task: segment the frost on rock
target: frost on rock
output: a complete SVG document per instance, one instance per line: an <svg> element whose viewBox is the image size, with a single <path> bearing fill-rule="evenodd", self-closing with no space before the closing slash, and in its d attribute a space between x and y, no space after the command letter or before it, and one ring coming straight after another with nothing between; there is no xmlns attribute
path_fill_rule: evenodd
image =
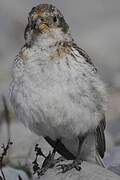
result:
<svg viewBox="0 0 120 180"><path fill-rule="evenodd" d="M7 167L3 168L4 175L6 179L7 180L18 180L19 178L20 176L22 180L29 180L29 179L25 172L20 170L15 169L10 167ZM1 172L0 175L1 177Z"/></svg>
<svg viewBox="0 0 120 180"><path fill-rule="evenodd" d="M61 174L63 173L58 173L57 169L56 167L52 169L50 169L46 172L44 176L40 177L40 180L120 180L120 177L112 172L106 169L99 166L95 165L85 162L82 163L82 168L80 172L74 169L65 173ZM66 162L67 164L67 161Z"/></svg>

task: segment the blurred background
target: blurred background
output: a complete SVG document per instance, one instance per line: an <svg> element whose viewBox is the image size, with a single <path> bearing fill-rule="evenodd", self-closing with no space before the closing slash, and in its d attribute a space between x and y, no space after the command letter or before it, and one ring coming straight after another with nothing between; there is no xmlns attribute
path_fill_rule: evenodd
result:
<svg viewBox="0 0 120 180"><path fill-rule="evenodd" d="M12 111L8 96L8 89L11 79L10 73L13 60L23 44L24 44L24 40L23 36L25 27L27 22L27 16L32 7L40 3L51 3L57 6L63 13L69 25L70 25L71 31L75 40L79 45L81 47L86 50L96 66L101 77L106 83L108 88L109 95L109 102L108 111L106 115L107 119L107 128L106 132L107 148L107 152L105 158L105 163L109 166L116 166L116 164L120 164L120 0L52 0L8 0L1 0L0 3L0 97L4 94L7 100L10 110L12 122L10 129L11 133L11 137L14 144L12 149L10 153L12 158L12 163L15 158L20 161L29 155L30 146L31 148L35 141L41 141L43 146L47 146L43 141L43 139L38 137L27 130L20 124L16 123L15 117ZM4 119L1 114L0 123L1 128L0 131L0 143L4 143L6 137L5 135L6 133L3 121ZM0 104L0 111L2 115L3 109L3 103L1 99Z"/></svg>

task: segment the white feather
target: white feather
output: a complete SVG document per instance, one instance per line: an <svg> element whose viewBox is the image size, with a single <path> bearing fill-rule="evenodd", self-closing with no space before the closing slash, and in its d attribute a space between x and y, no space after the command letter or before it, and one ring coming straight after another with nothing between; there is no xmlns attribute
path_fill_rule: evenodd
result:
<svg viewBox="0 0 120 180"><path fill-rule="evenodd" d="M86 132L94 130L97 126L103 115L106 107L106 94L105 87L103 83L95 72L94 73L90 64L86 63L84 57L80 56L78 51L73 48L73 51L76 56L76 61L72 56L67 54L62 58L58 58L51 60L50 56L56 49L55 43L58 41L67 40L71 40L71 37L66 35L66 37L59 31L55 31L53 34L49 33L49 35L44 35L40 37L36 41L32 48L26 49L29 59L24 62L18 55L17 61L14 62L13 69L13 80L11 84L10 92L11 100L15 108L18 119L22 122L38 135L47 136L51 137L54 140L58 138L62 139L63 142L68 141L72 142L72 139L76 139L76 137L80 135L84 135ZM71 144L72 150L70 151L74 151L74 147Z"/></svg>

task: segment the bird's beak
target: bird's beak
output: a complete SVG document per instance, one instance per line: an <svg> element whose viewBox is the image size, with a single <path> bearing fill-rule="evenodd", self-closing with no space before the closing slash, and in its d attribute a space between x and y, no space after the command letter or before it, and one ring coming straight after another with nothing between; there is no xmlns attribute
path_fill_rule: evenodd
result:
<svg viewBox="0 0 120 180"><path fill-rule="evenodd" d="M32 28L34 31L41 32L41 33L44 32L48 31L49 29L48 23L44 22L39 19L37 19L33 21L32 24Z"/></svg>

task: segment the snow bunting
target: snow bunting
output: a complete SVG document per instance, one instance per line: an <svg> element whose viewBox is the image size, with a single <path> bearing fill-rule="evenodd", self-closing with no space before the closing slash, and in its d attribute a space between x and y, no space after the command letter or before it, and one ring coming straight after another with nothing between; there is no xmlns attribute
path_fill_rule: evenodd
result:
<svg viewBox="0 0 120 180"><path fill-rule="evenodd" d="M100 79L96 69L88 54L76 44L70 32L69 27L60 11L52 5L48 4L40 4L31 10L28 17L28 23L25 29L24 37L25 39L25 43L15 60L13 64L12 75L13 79L10 88L10 97L18 119L22 122L32 131L40 136L43 136L54 149L46 169L49 168L50 164L54 157L56 151L58 152L67 159L73 159L73 163L65 165L59 165L64 172L73 168L80 170L81 161L85 160L102 165L102 160L105 150L105 141L104 132L105 126L106 96L106 92L104 83Z"/></svg>

